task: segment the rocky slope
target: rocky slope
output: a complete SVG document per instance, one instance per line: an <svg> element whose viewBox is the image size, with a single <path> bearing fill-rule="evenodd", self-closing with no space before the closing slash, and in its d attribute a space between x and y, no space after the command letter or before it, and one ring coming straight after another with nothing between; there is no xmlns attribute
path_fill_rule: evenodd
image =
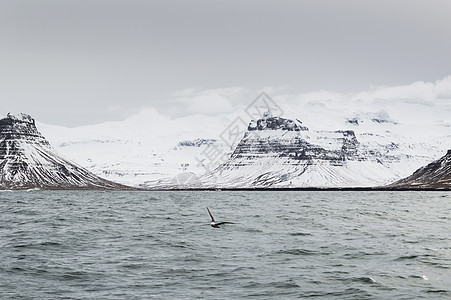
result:
<svg viewBox="0 0 451 300"><path fill-rule="evenodd" d="M399 146L393 142L386 144L370 143L365 142L365 135L359 135L361 143L353 130L317 131L311 131L298 120L291 120L267 115L260 119L250 123L247 131L229 159L217 168L203 176L199 179L203 187L223 188L312 187L326 188L331 187L369 187L394 181L398 175L397 170L398 164L421 158L399 153ZM381 123L379 119L371 121Z"/></svg>
<svg viewBox="0 0 451 300"><path fill-rule="evenodd" d="M451 150L448 150L447 154L441 158L417 170L412 175L398 181L388 186L389 188L428 189L451 189Z"/></svg>
<svg viewBox="0 0 451 300"><path fill-rule="evenodd" d="M58 155L45 138L40 134L35 125L35 120L29 116L24 114L12 115L8 114L8 116L0 120L0 189L29 189L33 188L48 189L128 189L125 186L108 181L99 177L70 161Z"/></svg>

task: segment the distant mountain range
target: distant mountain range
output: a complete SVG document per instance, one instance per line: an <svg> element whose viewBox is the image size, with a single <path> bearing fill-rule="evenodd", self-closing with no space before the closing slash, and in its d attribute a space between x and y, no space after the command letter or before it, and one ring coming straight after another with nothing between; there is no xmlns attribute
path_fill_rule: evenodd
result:
<svg viewBox="0 0 451 300"><path fill-rule="evenodd" d="M100 178L82 167L62 157L54 150L46 139L40 134L35 125L35 120L29 116L24 114L13 115L9 115L0 120L0 189L30 189L34 188L51 189L128 189L128 187Z"/></svg>
<svg viewBox="0 0 451 300"><path fill-rule="evenodd" d="M385 144L380 144L377 137L369 142L363 143L358 140L353 130L318 131L311 131L298 120L275 117L267 114L262 119L251 121L244 135L228 159L216 168L190 181L184 183L183 188L217 188L221 189L240 188L340 188L359 187L370 187L381 186L396 180L400 168L404 168L409 163L421 161L425 158L421 155L407 155L400 153L399 149L412 146L392 142ZM148 188L176 188L181 186L180 181L168 180L161 180L157 182L148 182L142 186ZM385 123L386 119L373 118L370 122ZM353 125L358 127L358 121L352 120Z"/></svg>
<svg viewBox="0 0 451 300"><path fill-rule="evenodd" d="M332 109L316 102L307 105L298 118L289 118L294 112L281 116L273 116L268 112L256 120L244 121L247 116L231 114L218 117L196 116L172 120L161 116L155 111L147 111L126 120L76 128L68 128L39 124L40 129L49 139L49 143L38 131L32 118L24 114L10 115L0 121L0 189L52 188L125 189L131 186L149 189L206 188L216 189L239 188L363 188L378 187L390 184L389 188L446 188L449 175L449 159L438 160L451 146L451 123L443 120L448 117L449 106L447 101L436 107L418 103L406 101L396 109L394 117L385 110L368 105L357 110L350 110L336 106ZM411 176L412 172L426 165ZM59 153L70 158L65 160ZM408 110L409 114L398 113Z"/></svg>
<svg viewBox="0 0 451 300"><path fill-rule="evenodd" d="M313 99L293 105L282 99L276 114L264 116L261 106L244 108L231 113L212 116L198 115L171 119L153 109L148 109L121 121L71 128L38 124L39 128L57 151L98 176L119 183L133 186L183 188L205 185L212 188L241 187L373 187L386 185L411 175L415 170L440 158L451 146L451 102L445 99L423 100L408 99L388 100L345 100ZM246 112L252 111L252 117Z"/></svg>

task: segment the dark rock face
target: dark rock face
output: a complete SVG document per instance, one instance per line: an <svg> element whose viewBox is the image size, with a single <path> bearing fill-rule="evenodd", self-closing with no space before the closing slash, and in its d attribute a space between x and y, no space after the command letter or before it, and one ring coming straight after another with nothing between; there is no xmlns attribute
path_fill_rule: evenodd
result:
<svg viewBox="0 0 451 300"><path fill-rule="evenodd" d="M313 162L313 160L320 160L327 161L334 165L340 165L344 159L354 160L358 158L357 154L358 142L353 131L348 130L346 131L338 131L332 132L339 136L334 139L340 145L339 149L334 150L326 149L318 145L310 143L304 138L298 135L292 136L285 138L282 137L277 139L265 137L251 131L246 132L244 137L237 146L231 157L232 160L246 158L248 159L262 155L268 156L276 156L282 158L289 158L294 161L302 161Z"/></svg>
<svg viewBox="0 0 451 300"><path fill-rule="evenodd" d="M391 119L389 115L385 110L382 110L375 114L375 115L371 120L372 122L381 123L390 123L397 124L397 122Z"/></svg>
<svg viewBox="0 0 451 300"><path fill-rule="evenodd" d="M351 171L359 161L368 162L368 154L366 149L361 147L353 130L321 131L310 132L307 127L302 126L302 121L265 116L261 119L250 123L248 129L236 147L230 158L215 169L207 173L200 178L204 185L209 187L224 188L286 187L297 186L307 187L342 186L353 186L357 181ZM365 175L365 181L373 175L371 171L359 173Z"/></svg>
<svg viewBox="0 0 451 300"><path fill-rule="evenodd" d="M126 189L129 188L106 180L96 176L85 169L59 156L44 137L40 134L35 125L35 120L26 114L12 115L8 114L6 118L0 120L0 189L28 189L32 188L53 189Z"/></svg>
<svg viewBox="0 0 451 300"><path fill-rule="evenodd" d="M200 147L203 145L210 145L216 142L216 140L214 139L204 139L198 138L200 139L181 141L183 142L179 142L175 148L186 147Z"/></svg>
<svg viewBox="0 0 451 300"><path fill-rule="evenodd" d="M356 117L352 118L347 119L347 120L346 122L350 124L357 125L358 127L359 123L359 119Z"/></svg>
<svg viewBox="0 0 451 300"><path fill-rule="evenodd" d="M422 189L444 189L451 190L451 150L448 150L446 155L439 159L417 170L410 176L406 178L400 180L388 186L390 188L408 188L413 189L417 188Z"/></svg>
<svg viewBox="0 0 451 300"><path fill-rule="evenodd" d="M307 127L300 125L303 123L297 119L296 121L279 117L273 117L267 113L263 117L263 118L256 121L252 120L249 125L248 128L249 131L264 130L277 130L300 131L304 131L309 129Z"/></svg>

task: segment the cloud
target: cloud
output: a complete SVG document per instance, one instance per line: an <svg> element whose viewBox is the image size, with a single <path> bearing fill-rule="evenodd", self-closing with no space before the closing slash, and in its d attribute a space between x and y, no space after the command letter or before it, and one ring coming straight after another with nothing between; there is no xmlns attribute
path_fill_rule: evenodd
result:
<svg viewBox="0 0 451 300"><path fill-rule="evenodd" d="M435 93L437 98L444 99L451 99L451 75L448 76L441 80L438 80L435 84Z"/></svg>
<svg viewBox="0 0 451 300"><path fill-rule="evenodd" d="M434 82L417 81L411 84L395 86L373 86L365 91L350 93L344 93L322 90L305 93L299 93L289 92L289 87L268 87L260 89L245 87L234 87L211 89L191 88L178 91L171 94L167 99L154 103L150 106L173 119L194 115L217 116L219 115L242 112L263 90L281 107L288 110L309 107L323 107L334 108L359 106L376 103L393 103L397 101L406 102L414 102L420 104L430 104L437 99L451 99L451 75ZM124 107L114 107L116 111Z"/></svg>
<svg viewBox="0 0 451 300"><path fill-rule="evenodd" d="M203 90L199 88L194 88L178 91L172 94L168 99L161 101L157 106L158 110L165 114L166 114L173 118L178 118L191 115L200 115L213 116L235 112L240 104L249 97L250 91L244 88L231 87L229 88L207 89Z"/></svg>
<svg viewBox="0 0 451 300"><path fill-rule="evenodd" d="M287 87L272 87L259 90L246 87L235 87L212 89L191 88L175 92L163 101L151 105L132 108L121 105L111 106L108 111L112 112L126 114L135 121L159 124L168 124L176 122L185 122L196 123L195 118L207 119L203 117L224 117L224 120L229 120L229 116L240 115L246 117L245 110L263 90L283 109L285 117L302 117L311 116L312 119L332 113L350 115L357 111L371 111L375 113L383 109L398 119L407 112L400 109L407 103L414 103L421 105L417 110L422 110L421 106L435 106L438 101L451 100L451 75L434 82L417 81L411 84L396 86L374 86L365 91L346 94L323 90L307 93L298 93L289 92ZM322 118L320 122L327 122L326 118Z"/></svg>
<svg viewBox="0 0 451 300"><path fill-rule="evenodd" d="M395 86L389 87L382 86L378 87L374 87L369 91L362 92L352 95L351 99L375 100L379 99L384 100L416 100L426 102L438 99L451 99L451 75L435 82L430 82L418 81L408 85Z"/></svg>
<svg viewBox="0 0 451 300"><path fill-rule="evenodd" d="M451 75L434 82L417 81L407 85L391 86L373 86L366 91L351 93L338 93L330 91L321 91L299 94L269 94L273 99L279 103L282 107L286 107L288 112L291 106L294 112L307 108L311 110L327 107L328 109L335 108L362 108L368 105L387 105L407 102L430 106L440 100L451 100Z"/></svg>
<svg viewBox="0 0 451 300"><path fill-rule="evenodd" d="M215 91L205 91L200 93L184 97L178 98L177 101L183 108L187 113L195 114L214 115L222 113L227 113L233 111L233 107L227 97Z"/></svg>

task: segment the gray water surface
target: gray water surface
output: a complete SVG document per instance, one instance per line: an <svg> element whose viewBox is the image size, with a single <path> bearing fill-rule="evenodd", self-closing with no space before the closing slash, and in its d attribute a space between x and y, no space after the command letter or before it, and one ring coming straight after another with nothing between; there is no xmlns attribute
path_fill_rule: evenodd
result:
<svg viewBox="0 0 451 300"><path fill-rule="evenodd" d="M318 299L451 299L451 192L334 192L330 191L310 192L303 191L253 192L237 191L181 192L24 191L18 192L0 192L0 299L193 299L197 298L230 299L250 298L267 299L313 298ZM217 229L210 227L207 205L217 220L237 222Z"/></svg>

